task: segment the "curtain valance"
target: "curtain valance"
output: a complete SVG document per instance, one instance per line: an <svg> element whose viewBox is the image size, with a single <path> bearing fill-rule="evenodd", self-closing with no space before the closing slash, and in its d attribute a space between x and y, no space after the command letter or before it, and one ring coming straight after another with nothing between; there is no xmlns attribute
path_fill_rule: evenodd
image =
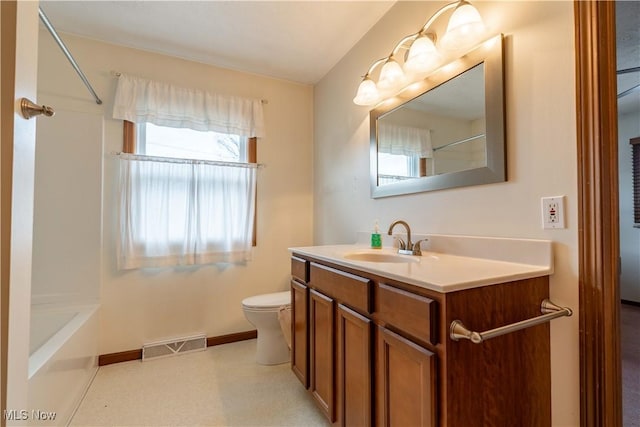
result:
<svg viewBox="0 0 640 427"><path fill-rule="evenodd" d="M262 100L220 95L200 90L184 88L161 82L149 80L124 74L120 74L117 85L112 118L126 120L136 123L146 122L162 126L181 128L188 128L201 131L212 131L249 137L265 137Z"/></svg>
<svg viewBox="0 0 640 427"><path fill-rule="evenodd" d="M378 122L378 151L383 153L399 155L424 157L428 158L432 158L433 154L430 129L403 126L382 122Z"/></svg>

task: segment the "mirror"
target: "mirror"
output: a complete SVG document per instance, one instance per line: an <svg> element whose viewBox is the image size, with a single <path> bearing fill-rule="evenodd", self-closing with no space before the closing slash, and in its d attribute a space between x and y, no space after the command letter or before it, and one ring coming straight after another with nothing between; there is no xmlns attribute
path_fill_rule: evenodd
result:
<svg viewBox="0 0 640 427"><path fill-rule="evenodd" d="M506 181L503 67L503 37L499 35L489 40L462 57L441 68L399 95L383 103L370 112L371 128L371 193L374 198Z"/></svg>

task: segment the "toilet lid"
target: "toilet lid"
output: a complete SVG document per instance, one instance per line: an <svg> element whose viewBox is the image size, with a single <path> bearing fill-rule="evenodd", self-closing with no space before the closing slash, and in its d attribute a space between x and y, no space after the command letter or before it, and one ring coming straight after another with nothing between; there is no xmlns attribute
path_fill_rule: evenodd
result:
<svg viewBox="0 0 640 427"><path fill-rule="evenodd" d="M249 297L243 300L242 303L243 306L251 308L277 308L291 303L291 295L290 291L286 291L282 292L265 294Z"/></svg>

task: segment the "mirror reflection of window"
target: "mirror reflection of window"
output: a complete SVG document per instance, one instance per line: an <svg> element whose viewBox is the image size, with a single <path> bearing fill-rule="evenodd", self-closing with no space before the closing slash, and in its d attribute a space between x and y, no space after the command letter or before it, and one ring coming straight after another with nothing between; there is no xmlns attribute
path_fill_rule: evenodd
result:
<svg viewBox="0 0 640 427"><path fill-rule="evenodd" d="M388 184L426 176L425 160L433 158L433 152L431 140L431 130L427 128L415 127L395 124L388 121L380 121L378 129L379 138L378 143L378 177L379 185Z"/></svg>
<svg viewBox="0 0 640 427"><path fill-rule="evenodd" d="M381 185L393 183L421 177L427 175L422 171L421 164L421 157L414 155L399 155L380 152L379 155L379 167L378 171L379 179L379 185Z"/></svg>

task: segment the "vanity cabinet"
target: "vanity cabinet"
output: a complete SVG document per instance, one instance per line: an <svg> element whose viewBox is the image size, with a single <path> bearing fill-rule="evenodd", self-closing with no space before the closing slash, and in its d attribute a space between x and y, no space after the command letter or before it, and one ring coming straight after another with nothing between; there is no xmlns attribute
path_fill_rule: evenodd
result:
<svg viewBox="0 0 640 427"><path fill-rule="evenodd" d="M339 421L341 425L368 425L371 420L371 386L367 382L371 381L371 321L366 316L371 312L371 280L310 261L309 267L310 307L308 322L310 338L310 391L321 409L331 422Z"/></svg>
<svg viewBox="0 0 640 427"><path fill-rule="evenodd" d="M327 418L331 421L335 421L335 395L334 332L334 306L334 300L314 290L310 290L310 307L308 320L309 326L310 343L309 347L310 355L310 391Z"/></svg>
<svg viewBox="0 0 640 427"><path fill-rule="evenodd" d="M337 326L336 330L337 342L336 362L337 366L337 382L336 387L338 404L337 404L339 424L347 426L367 426L372 425L372 376L373 360L371 351L373 342L372 329L372 320L339 303L337 313Z"/></svg>
<svg viewBox="0 0 640 427"><path fill-rule="evenodd" d="M434 353L419 345L385 328L378 327L376 336L377 340L376 363L376 389L377 425L384 426L437 426L436 415L436 357Z"/></svg>
<svg viewBox="0 0 640 427"><path fill-rule="evenodd" d="M379 323L386 326L377 326L376 337L376 406L377 410L376 417L379 426L436 426L436 354L426 348L426 345L435 345L438 339L437 335L436 300L407 291L379 282L375 289L375 311ZM400 335L392 330L400 331L404 336Z"/></svg>
<svg viewBox="0 0 640 427"><path fill-rule="evenodd" d="M371 312L372 281L364 278L297 257L292 257L292 280L291 284L293 313L292 318L292 370L311 394L321 410L330 421L345 425L372 425L372 321L368 316Z"/></svg>
<svg viewBox="0 0 640 427"><path fill-rule="evenodd" d="M309 291L308 287L295 280L291 280L292 304L292 337L291 358L292 370L305 387L309 388L309 368L308 359L309 355L308 322Z"/></svg>
<svg viewBox="0 0 640 427"><path fill-rule="evenodd" d="M467 340L453 341L449 336L449 326L453 320L460 320L479 332L539 315L540 302L548 296L548 276L539 277L443 293L294 252L292 260L293 339L292 368L331 423L344 426L460 426L467 427L493 425L551 426L549 324L543 324L475 344Z"/></svg>

